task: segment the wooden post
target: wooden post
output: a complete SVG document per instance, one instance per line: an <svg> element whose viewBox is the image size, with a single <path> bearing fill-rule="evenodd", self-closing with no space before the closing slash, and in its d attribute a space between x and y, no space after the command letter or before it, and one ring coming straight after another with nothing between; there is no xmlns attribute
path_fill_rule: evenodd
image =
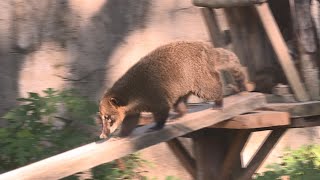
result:
<svg viewBox="0 0 320 180"><path fill-rule="evenodd" d="M200 131L194 135L193 139L194 149L194 155L196 160L197 172L197 180L211 180L220 179L221 175L220 169L227 151L228 147L228 138L230 134L230 129L229 131L221 129L205 129Z"/></svg>
<svg viewBox="0 0 320 180"><path fill-rule="evenodd" d="M249 136L250 132L249 130L238 130L216 129L204 129L197 132L193 135L194 150L194 154L196 162L197 169L197 173L196 180L224 180L237 179L237 177L232 177L241 171L241 161L240 154Z"/></svg>
<svg viewBox="0 0 320 180"><path fill-rule="evenodd" d="M251 132L250 130L237 130L233 135L231 141L230 139L230 144L221 168L221 175L220 179L222 180L231 179L232 175L235 175L240 172L242 163L241 162L241 152L247 141Z"/></svg>
<svg viewBox="0 0 320 180"><path fill-rule="evenodd" d="M193 178L196 178L196 168L195 161L191 156L189 153L184 147L180 141L176 138L175 138L171 140L167 142L167 143L169 147L181 163L181 164L190 174Z"/></svg>
<svg viewBox="0 0 320 180"><path fill-rule="evenodd" d="M298 72L291 58L287 47L279 29L271 12L267 3L262 3L264 4L254 6L257 12L263 26L277 56L280 64L281 65L284 72L296 98L299 101L306 101L310 100L310 99L299 76Z"/></svg>
<svg viewBox="0 0 320 180"><path fill-rule="evenodd" d="M316 38L317 40L314 24L312 20L310 9L311 7L311 0L290 0L290 7L292 14L292 20L294 25L295 37L298 43L300 58L300 69L306 85L307 89L312 100L320 100L319 75L319 70L317 66L317 62L320 58L317 55L317 43Z"/></svg>

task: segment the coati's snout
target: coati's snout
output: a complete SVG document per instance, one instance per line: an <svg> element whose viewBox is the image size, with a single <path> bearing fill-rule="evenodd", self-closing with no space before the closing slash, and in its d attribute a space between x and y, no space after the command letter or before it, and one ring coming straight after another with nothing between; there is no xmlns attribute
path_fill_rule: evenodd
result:
<svg viewBox="0 0 320 180"><path fill-rule="evenodd" d="M123 120L125 116L124 109L124 107L116 97L104 96L100 103L99 110L99 118L101 122L102 126L102 132L100 136L100 138L107 138L108 135L112 133L119 127Z"/></svg>

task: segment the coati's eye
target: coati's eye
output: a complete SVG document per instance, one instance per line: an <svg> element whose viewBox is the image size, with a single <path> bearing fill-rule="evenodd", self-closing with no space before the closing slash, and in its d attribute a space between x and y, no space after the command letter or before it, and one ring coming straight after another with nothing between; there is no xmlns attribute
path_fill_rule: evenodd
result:
<svg viewBox="0 0 320 180"><path fill-rule="evenodd" d="M120 106L120 102L115 98L110 98L110 101L112 105L116 106Z"/></svg>

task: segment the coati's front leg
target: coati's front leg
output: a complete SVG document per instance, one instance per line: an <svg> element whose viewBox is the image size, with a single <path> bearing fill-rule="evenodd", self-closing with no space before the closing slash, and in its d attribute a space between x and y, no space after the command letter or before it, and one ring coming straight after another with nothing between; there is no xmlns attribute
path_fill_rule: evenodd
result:
<svg viewBox="0 0 320 180"><path fill-rule="evenodd" d="M163 128L169 116L170 107L169 106L167 103L163 103L159 102L159 104L158 108L154 109L152 112L154 116L154 120L156 124L152 127L149 129L154 130L159 130Z"/></svg>
<svg viewBox="0 0 320 180"><path fill-rule="evenodd" d="M137 114L126 115L126 116L122 123L121 128L119 135L120 137L124 137L130 135L134 129L135 129L138 124L140 115L140 113L135 113Z"/></svg>

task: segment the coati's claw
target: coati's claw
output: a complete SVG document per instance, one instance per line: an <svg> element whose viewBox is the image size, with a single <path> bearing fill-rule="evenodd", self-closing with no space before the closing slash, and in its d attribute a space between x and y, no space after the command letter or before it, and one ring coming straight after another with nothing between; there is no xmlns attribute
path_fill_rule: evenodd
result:
<svg viewBox="0 0 320 180"><path fill-rule="evenodd" d="M107 135L103 133L101 133L100 137L99 135L100 139L106 139L107 137Z"/></svg>
<svg viewBox="0 0 320 180"><path fill-rule="evenodd" d="M214 110L222 110L223 108L223 100L218 100L220 101L216 101L214 106L213 107Z"/></svg>

